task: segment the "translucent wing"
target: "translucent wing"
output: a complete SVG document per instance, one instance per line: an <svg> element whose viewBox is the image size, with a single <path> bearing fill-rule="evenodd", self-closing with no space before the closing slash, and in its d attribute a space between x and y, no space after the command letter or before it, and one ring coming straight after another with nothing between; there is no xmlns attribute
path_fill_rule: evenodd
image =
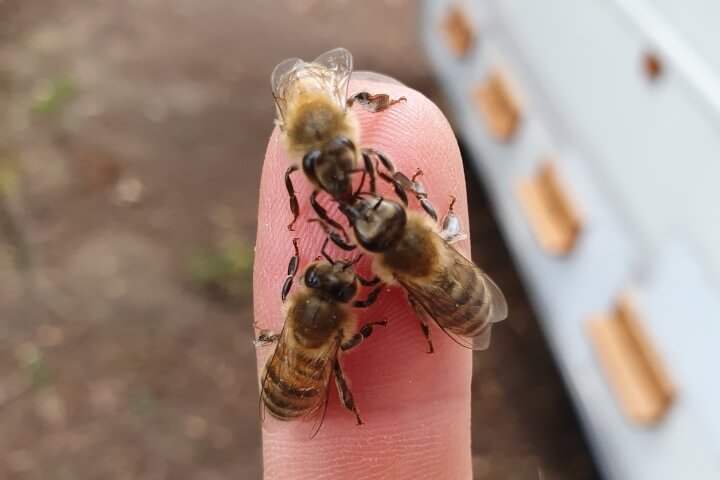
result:
<svg viewBox="0 0 720 480"><path fill-rule="evenodd" d="M353 60L352 55L346 48L337 48L321 55L312 62L325 68L332 73L333 95L338 101L344 110L345 108L348 95L348 86L353 67Z"/></svg>
<svg viewBox="0 0 720 480"><path fill-rule="evenodd" d="M271 75L271 84L272 94L275 100L279 116L284 118L287 107L287 101L285 97L285 91L289 89L295 80L293 73L295 69L305 64L300 58L289 58L281 62L276 66Z"/></svg>
<svg viewBox="0 0 720 480"><path fill-rule="evenodd" d="M271 84L273 96L276 102L279 116L284 119L289 105L299 97L308 92L322 92L329 96L340 107L344 110L346 106L349 79L352 71L352 56L349 51L343 48L338 48L325 53L309 63L297 58L287 59L278 64L271 75Z"/></svg>
<svg viewBox="0 0 720 480"><path fill-rule="evenodd" d="M320 430L327 412L329 392L330 392L330 379L334 362L338 355L340 346L340 338L336 338L336 340L331 343L328 348L327 354L323 356L324 360L322 370L327 372L327 376L324 379L322 386L323 391L313 409L307 413L303 419L304 424L312 421L312 427L308 434L309 438L314 438Z"/></svg>
<svg viewBox="0 0 720 480"><path fill-rule="evenodd" d="M492 323L506 319L508 312L507 303L500 289L485 272L464 257L452 247L446 244L449 261L437 270L429 282L427 278L420 281L410 278L397 279L444 331L460 345L477 350L487 349L490 342Z"/></svg>
<svg viewBox="0 0 720 480"><path fill-rule="evenodd" d="M340 47L324 53L317 57L312 63L314 63L325 67L329 70L336 72L340 75L345 75L349 78L351 72L353 67L353 63L352 54L347 49Z"/></svg>
<svg viewBox="0 0 720 480"><path fill-rule="evenodd" d="M287 411L281 418L276 414L272 414L280 421L287 421L295 418L302 419L304 424L313 419L313 425L309 435L312 439L319 430L325 415L327 404L329 379L332 373L332 366L339 349L339 341L333 341L319 354L315 354L312 359L308 359L299 349L293 348L287 338L287 330L285 326L278 340L275 350L269 358L262 375L260 399L260 415L261 421L265 426L266 410L272 411L272 406L266 403L265 398L278 395L278 390L284 390L287 396L289 389L293 391L289 400L296 411ZM278 383L282 383L284 388L278 389ZM304 371L300 375L299 370Z"/></svg>
<svg viewBox="0 0 720 480"><path fill-rule="evenodd" d="M329 393L329 382L324 385L322 394L318 403L303 419L304 424L312 421L312 426L307 436L312 439L317 435L324 421L327 412Z"/></svg>

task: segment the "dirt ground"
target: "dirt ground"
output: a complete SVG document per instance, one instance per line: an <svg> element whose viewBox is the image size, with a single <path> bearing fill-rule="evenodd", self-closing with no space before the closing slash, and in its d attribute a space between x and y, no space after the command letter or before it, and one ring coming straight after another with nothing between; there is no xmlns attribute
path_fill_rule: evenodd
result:
<svg viewBox="0 0 720 480"><path fill-rule="evenodd" d="M261 164L273 117L268 78L275 63L288 56L312 57L340 44L352 50L359 68L384 72L431 96L435 87L417 39L415 3L408 0L339 1L185 0L0 0L0 479L256 479L262 477L249 280ZM478 261L505 288L513 315L495 335L492 349L475 365L473 420L474 471L477 479L535 479L540 468L546 480L596 478L588 451L513 264L503 244L481 189L470 175L473 250Z"/></svg>

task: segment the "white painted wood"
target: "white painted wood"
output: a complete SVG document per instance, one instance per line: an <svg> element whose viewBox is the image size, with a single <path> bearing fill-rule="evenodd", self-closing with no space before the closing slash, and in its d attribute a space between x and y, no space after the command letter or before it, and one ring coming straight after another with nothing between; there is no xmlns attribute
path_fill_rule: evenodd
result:
<svg viewBox="0 0 720 480"><path fill-rule="evenodd" d="M720 479L720 376L715 370L720 364L720 162L720 32L717 2L656 0L478 0L425 0L421 21L425 46L451 107L454 123L490 193L503 233L518 264L606 478L634 480ZM620 411L583 328L588 315L611 309L617 295L629 288L635 292L650 335L679 388L679 397L663 422L652 429L629 424ZM576 248L567 258L552 258L541 250L513 192L515 181L532 174L545 154L555 157L560 174L586 220ZM472 90L498 63L509 66L522 89L524 110L520 128L511 143L499 143L488 135L473 105ZM454 1L465 8L481 37L467 58L459 61L448 52L438 25L449 4ZM664 75L653 83L643 73L642 55L649 49L659 54L664 64Z"/></svg>

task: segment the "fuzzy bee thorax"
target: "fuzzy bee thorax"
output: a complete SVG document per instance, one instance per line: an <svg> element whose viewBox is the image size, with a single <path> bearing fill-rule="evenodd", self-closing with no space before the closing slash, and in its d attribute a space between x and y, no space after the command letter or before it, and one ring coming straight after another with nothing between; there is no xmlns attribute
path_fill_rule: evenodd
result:
<svg viewBox="0 0 720 480"><path fill-rule="evenodd" d="M300 95L287 110L286 116L283 120L283 134L285 146L293 156L300 158L308 152L317 148L321 149L336 137L344 136L354 141L358 135L358 123L353 113L342 108L324 94L317 92L307 92L307 94Z"/></svg>

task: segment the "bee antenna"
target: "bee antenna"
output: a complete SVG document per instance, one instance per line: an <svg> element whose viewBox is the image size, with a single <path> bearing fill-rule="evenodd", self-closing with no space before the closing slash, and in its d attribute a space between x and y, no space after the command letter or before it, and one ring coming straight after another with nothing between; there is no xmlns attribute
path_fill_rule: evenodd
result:
<svg viewBox="0 0 720 480"><path fill-rule="evenodd" d="M356 264L363 258L363 254L359 254L357 257L352 260L348 261L343 268L343 270L347 269L347 268L352 266Z"/></svg>
<svg viewBox="0 0 720 480"><path fill-rule="evenodd" d="M335 262L329 255L326 251L326 248L329 242L329 237L326 236L326 237L321 248L321 253L324 258L331 264L334 264Z"/></svg>
<svg viewBox="0 0 720 480"><path fill-rule="evenodd" d="M366 180L367 171L363 168L361 179L357 189L353 194L351 197L352 204L358 198Z"/></svg>

